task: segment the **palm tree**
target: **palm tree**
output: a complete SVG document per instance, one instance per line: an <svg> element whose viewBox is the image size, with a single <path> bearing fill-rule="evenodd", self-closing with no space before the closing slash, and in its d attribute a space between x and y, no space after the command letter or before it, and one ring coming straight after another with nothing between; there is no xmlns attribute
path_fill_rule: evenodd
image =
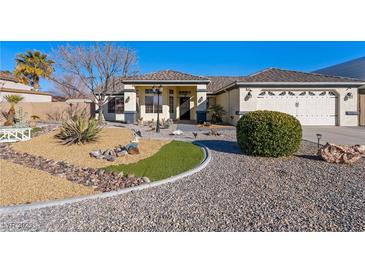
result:
<svg viewBox="0 0 365 274"><path fill-rule="evenodd" d="M4 98L10 105L11 106L7 114L6 121L4 124L6 126L11 126L14 124L15 112L15 105L19 103L19 102L23 100L23 97L18 95L8 95L4 96Z"/></svg>
<svg viewBox="0 0 365 274"><path fill-rule="evenodd" d="M39 51L32 51L28 50L25 54L17 54L16 61L17 65L14 74L22 83L31 85L33 87L37 90L39 89L39 82L41 77L46 78L50 77L54 71L54 67L53 66L55 62L48 58L47 54L44 54Z"/></svg>

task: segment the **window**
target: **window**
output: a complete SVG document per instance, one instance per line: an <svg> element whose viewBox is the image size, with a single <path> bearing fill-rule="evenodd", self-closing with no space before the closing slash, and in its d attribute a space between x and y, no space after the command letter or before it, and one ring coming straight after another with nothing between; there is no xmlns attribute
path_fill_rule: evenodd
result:
<svg viewBox="0 0 365 274"><path fill-rule="evenodd" d="M306 93L305 90L303 93L302 91L299 95L299 96L303 96L307 94Z"/></svg>
<svg viewBox="0 0 365 274"><path fill-rule="evenodd" d="M207 101L207 109L212 106L216 104L216 99L217 98L208 96Z"/></svg>
<svg viewBox="0 0 365 274"><path fill-rule="evenodd" d="M151 95L155 94L155 91L152 89L145 89L145 94L151 94Z"/></svg>
<svg viewBox="0 0 365 274"><path fill-rule="evenodd" d="M283 96L286 95L286 91L284 91L280 93L279 96Z"/></svg>
<svg viewBox="0 0 365 274"><path fill-rule="evenodd" d="M319 96L323 96L326 95L326 92L324 91L320 93Z"/></svg>
<svg viewBox="0 0 365 274"><path fill-rule="evenodd" d="M124 113L124 97L112 97L108 102L108 113L113 113L120 114Z"/></svg>
<svg viewBox="0 0 365 274"><path fill-rule="evenodd" d="M191 95L191 91L179 91L179 95L184 96L190 96Z"/></svg>
<svg viewBox="0 0 365 274"><path fill-rule="evenodd" d="M311 91L310 91L307 93L311 96L315 96L315 93Z"/></svg>
<svg viewBox="0 0 365 274"><path fill-rule="evenodd" d="M259 96L263 96L267 93L264 91L260 93L259 92Z"/></svg>
<svg viewBox="0 0 365 274"><path fill-rule="evenodd" d="M160 95L154 95L152 96L145 96L145 112L148 113L162 113L162 96ZM158 106L158 102L159 100L159 104Z"/></svg>
<svg viewBox="0 0 365 274"><path fill-rule="evenodd" d="M268 95L273 96L275 95L275 93L270 91L268 91Z"/></svg>
<svg viewBox="0 0 365 274"><path fill-rule="evenodd" d="M287 93L291 96L295 96L295 93L291 91L290 91Z"/></svg>

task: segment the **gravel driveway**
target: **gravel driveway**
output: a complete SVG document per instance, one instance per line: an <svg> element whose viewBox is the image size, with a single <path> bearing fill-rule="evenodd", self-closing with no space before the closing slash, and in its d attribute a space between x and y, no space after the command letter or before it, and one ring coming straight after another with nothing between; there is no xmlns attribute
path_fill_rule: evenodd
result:
<svg viewBox="0 0 365 274"><path fill-rule="evenodd" d="M202 172L170 184L109 198L84 201L72 204L33 210L16 214L0 215L0 230L9 231L27 230L32 231L365 231L365 159L353 166L328 164L315 158L316 146L308 142L303 142L301 149L297 156L284 159L256 158L240 154L235 141L234 131L230 131L228 136L204 141L212 153L212 160Z"/></svg>

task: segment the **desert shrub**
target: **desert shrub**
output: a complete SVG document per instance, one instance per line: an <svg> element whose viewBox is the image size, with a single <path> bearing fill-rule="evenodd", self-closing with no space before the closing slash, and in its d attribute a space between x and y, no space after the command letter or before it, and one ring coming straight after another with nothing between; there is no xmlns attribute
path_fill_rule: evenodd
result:
<svg viewBox="0 0 365 274"><path fill-rule="evenodd" d="M167 119L167 120L163 122L163 128L167 129L171 127L173 124L173 120L171 119Z"/></svg>
<svg viewBox="0 0 365 274"><path fill-rule="evenodd" d="M60 133L55 136L64 141L64 144L81 144L89 142L94 141L98 138L100 133L102 129L99 125L97 120L93 119L89 119L84 116L78 116L67 121L63 122L60 129Z"/></svg>
<svg viewBox="0 0 365 274"><path fill-rule="evenodd" d="M16 120L15 119L16 113L15 109L15 105L22 101L24 99L22 96L16 95L7 95L3 98L10 104L10 108L7 114L6 115L6 122L3 124L6 126L12 126Z"/></svg>
<svg viewBox="0 0 365 274"><path fill-rule="evenodd" d="M208 108L208 112L211 113L211 122L214 123L222 123L223 121L223 117L226 113L226 112L222 106L218 104L215 104Z"/></svg>
<svg viewBox="0 0 365 274"><path fill-rule="evenodd" d="M302 130L300 122L294 117L288 114L274 111L254 111L246 114L241 117L237 124L237 140L240 147L243 152L250 155L274 157L287 156L297 152L299 148L302 136Z"/></svg>

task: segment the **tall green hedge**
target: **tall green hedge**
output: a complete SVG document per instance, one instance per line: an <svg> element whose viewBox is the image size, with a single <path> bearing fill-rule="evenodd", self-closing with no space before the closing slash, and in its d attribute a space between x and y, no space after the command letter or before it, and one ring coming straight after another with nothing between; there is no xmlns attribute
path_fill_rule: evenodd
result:
<svg viewBox="0 0 365 274"><path fill-rule="evenodd" d="M257 156L278 157L291 155L298 151L302 137L302 130L300 122L294 117L288 114L274 111L254 111L246 114L241 117L237 124L237 140L241 149L245 154Z"/></svg>

